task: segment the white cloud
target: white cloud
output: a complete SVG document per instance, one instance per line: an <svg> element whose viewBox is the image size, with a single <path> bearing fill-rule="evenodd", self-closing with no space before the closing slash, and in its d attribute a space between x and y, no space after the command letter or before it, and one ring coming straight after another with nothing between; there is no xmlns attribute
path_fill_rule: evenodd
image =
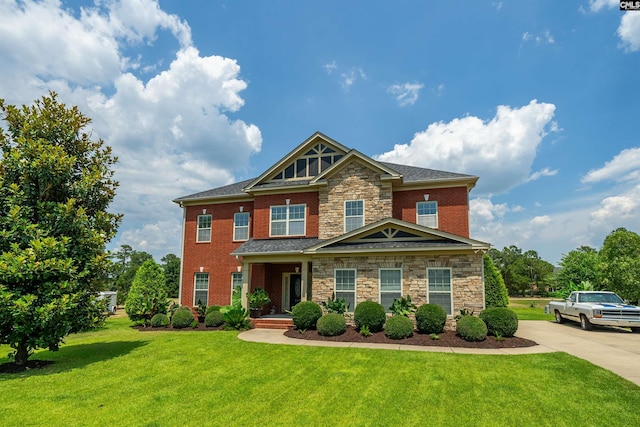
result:
<svg viewBox="0 0 640 427"><path fill-rule="evenodd" d="M27 0L22 2L0 1L0 92L8 103L29 103L51 90L58 91L61 100L69 105L78 105L82 112L93 119L92 128L94 137L104 139L120 159L114 170L121 185L111 210L125 214L116 244L130 244L137 249L150 251L158 258L179 248L180 209L170 199L235 181L233 172L247 168L250 154L260 151L262 139L258 128L239 119L231 119L227 113L237 113L244 103L240 93L248 86L240 77L240 67L235 60L213 55L204 57L192 43L190 28L187 23L161 10L157 2L150 0L127 0L102 2L75 12L55 0L36 2ZM174 57L147 59L145 47L152 44L161 30L177 40L178 50ZM138 67L147 62L154 62L154 67ZM147 77L143 70L157 73Z"/></svg>
<svg viewBox="0 0 640 427"><path fill-rule="evenodd" d="M634 52L640 50L640 12L635 11L631 12L625 12L622 17L617 32L622 42L622 47L628 52Z"/></svg>
<svg viewBox="0 0 640 427"><path fill-rule="evenodd" d="M623 150L610 161L605 163L605 165L601 168L589 171L582 179L582 183L592 183L606 180L625 181L637 179L640 168L640 148L636 147Z"/></svg>
<svg viewBox="0 0 640 427"><path fill-rule="evenodd" d="M534 41L537 46L542 43L553 44L555 43L555 39L548 29L542 33L537 35L528 32L524 32L521 38L522 42Z"/></svg>
<svg viewBox="0 0 640 427"><path fill-rule="evenodd" d="M535 217L530 221L532 226L542 226L547 225L551 222L551 218L547 215L542 215L544 216L537 216Z"/></svg>
<svg viewBox="0 0 640 427"><path fill-rule="evenodd" d="M420 83L405 83L403 84L395 84L391 86L387 89L388 92L395 96L397 101L400 106L413 105L417 101L419 94L420 90L424 88L424 85Z"/></svg>
<svg viewBox="0 0 640 427"><path fill-rule="evenodd" d="M324 67L327 72L327 74L331 75L337 68L337 66L336 61L332 61L331 63L328 63L324 65Z"/></svg>
<svg viewBox="0 0 640 427"><path fill-rule="evenodd" d="M341 85L344 91L348 91L354 83L360 79L365 80L366 76L362 68L354 67L347 72L341 74Z"/></svg>
<svg viewBox="0 0 640 427"><path fill-rule="evenodd" d="M476 191L481 195L503 193L516 186L528 181L531 167L538 147L546 134L545 130L551 122L555 109L554 104L542 103L532 100L529 104L519 108L512 108L508 106L498 106L495 117L487 122L473 115L446 122L431 123L425 131L416 133L410 143L395 145L393 150L377 156L379 160L450 171L460 171L481 176Z"/></svg>
<svg viewBox="0 0 640 427"><path fill-rule="evenodd" d="M590 7L591 11L596 12L600 11L603 8L608 8L619 7L619 0L590 0Z"/></svg>
<svg viewBox="0 0 640 427"><path fill-rule="evenodd" d="M538 179L542 177L549 176L554 176L556 175L558 171L556 170L550 170L549 168L545 168L532 174L531 175L527 180L528 182L537 180Z"/></svg>

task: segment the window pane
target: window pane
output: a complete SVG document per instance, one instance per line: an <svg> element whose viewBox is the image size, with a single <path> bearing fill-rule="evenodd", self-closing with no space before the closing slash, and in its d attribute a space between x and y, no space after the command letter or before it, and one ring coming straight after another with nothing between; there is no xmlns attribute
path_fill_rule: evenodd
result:
<svg viewBox="0 0 640 427"><path fill-rule="evenodd" d="M306 172L307 164L307 159L298 159L296 162L296 177L306 177L307 175L307 170Z"/></svg>
<svg viewBox="0 0 640 427"><path fill-rule="evenodd" d="M402 297L401 296L401 292L383 292L380 296L380 303L384 308L386 312L390 311L390 308L393 303L394 299Z"/></svg>
<svg viewBox="0 0 640 427"><path fill-rule="evenodd" d="M281 207L272 207L271 210L271 220L286 220L286 214L287 210L285 205Z"/></svg>
<svg viewBox="0 0 640 427"><path fill-rule="evenodd" d="M271 235L274 236L282 236L286 235L286 222L273 222L271 228Z"/></svg>
<svg viewBox="0 0 640 427"><path fill-rule="evenodd" d="M345 215L348 216L362 216L363 214L363 201L361 200L356 200L354 201L346 201L345 204Z"/></svg>
<svg viewBox="0 0 640 427"><path fill-rule="evenodd" d="M418 224L427 227L433 228L437 228L437 217L435 216L419 216L418 219Z"/></svg>
<svg viewBox="0 0 640 427"><path fill-rule="evenodd" d="M210 235L211 237L211 230L209 229L201 229L203 230L198 230L197 241L200 242L206 242L211 240Z"/></svg>
<svg viewBox="0 0 640 427"><path fill-rule="evenodd" d="M350 218L346 218L345 221L345 232L348 232L354 230L363 226L363 218L361 217L352 217Z"/></svg>
<svg viewBox="0 0 640 427"><path fill-rule="evenodd" d="M195 281L194 285L195 289L194 298L194 305L196 305L200 302L201 303L207 304L208 300L209 273L195 273Z"/></svg>
<svg viewBox="0 0 640 427"><path fill-rule="evenodd" d="M308 176L313 177L311 176L316 176L318 173L318 158L309 158L308 160L309 164L308 168L309 168Z"/></svg>
<svg viewBox="0 0 640 427"><path fill-rule="evenodd" d="M381 269L380 272L380 285L381 291L401 291L401 270L397 269Z"/></svg>
<svg viewBox="0 0 640 427"><path fill-rule="evenodd" d="M418 215L432 215L437 213L437 204L434 200L430 202L421 202L417 203Z"/></svg>
<svg viewBox="0 0 640 427"><path fill-rule="evenodd" d="M448 315L452 315L451 290L451 269L428 269L428 293L429 303L437 304L443 307Z"/></svg>
<svg viewBox="0 0 640 427"><path fill-rule="evenodd" d="M305 206L303 205L298 205L294 206L290 206L289 209L289 219L291 220L300 219L304 219L305 213Z"/></svg>
<svg viewBox="0 0 640 427"><path fill-rule="evenodd" d="M293 178L294 174L294 165L293 163L287 167L284 171L284 173L285 179L289 178Z"/></svg>
<svg viewBox="0 0 640 427"><path fill-rule="evenodd" d="M321 171L324 171L331 165L332 161L332 157L330 156L323 156L321 159Z"/></svg>
<svg viewBox="0 0 640 427"><path fill-rule="evenodd" d="M448 315L452 315L451 299L451 295L448 293L437 293L429 292L429 303L439 305L443 307Z"/></svg>
<svg viewBox="0 0 640 427"><path fill-rule="evenodd" d="M248 234L249 230L248 227L240 227L235 229L234 236L234 240L248 240Z"/></svg>
<svg viewBox="0 0 640 427"><path fill-rule="evenodd" d="M355 270L336 270L335 275L336 273L336 290L355 290Z"/></svg>
<svg viewBox="0 0 640 427"><path fill-rule="evenodd" d="M234 215L234 221L236 226L240 227L244 226L248 226L249 222L249 213L237 213L235 214Z"/></svg>
<svg viewBox="0 0 640 427"><path fill-rule="evenodd" d="M355 294L353 291L349 292L344 292L336 291L335 294L335 298L337 299L344 298L346 303L348 307L348 312L353 312L355 308Z"/></svg>
<svg viewBox="0 0 640 427"><path fill-rule="evenodd" d="M292 221L289 226L289 235L304 235L304 221Z"/></svg>

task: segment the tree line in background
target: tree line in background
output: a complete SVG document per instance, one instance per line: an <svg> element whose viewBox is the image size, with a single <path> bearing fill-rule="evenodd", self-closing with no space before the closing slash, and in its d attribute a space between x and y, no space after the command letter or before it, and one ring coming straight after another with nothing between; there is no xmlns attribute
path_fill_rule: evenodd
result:
<svg viewBox="0 0 640 427"><path fill-rule="evenodd" d="M110 259L111 263L107 285L107 289L118 292L118 304L122 305L126 300L135 278L136 274L141 266L147 261L154 261L152 255L144 251L134 250L130 245L122 245L119 249L111 253ZM164 290L167 297L172 298L178 298L180 271L180 258L173 254L167 254L161 260L160 267L164 275Z"/></svg>
<svg viewBox="0 0 640 427"><path fill-rule="evenodd" d="M582 246L563 255L557 269L550 263L541 259L536 251L531 250L524 252L516 246L505 247L502 251L491 249L488 255L499 271L510 295L538 295L565 298L571 291L582 290L601 290L614 291L624 299L636 305L640 300L640 234L619 227L606 237L600 250L587 246ZM485 260L485 276L487 270Z"/></svg>

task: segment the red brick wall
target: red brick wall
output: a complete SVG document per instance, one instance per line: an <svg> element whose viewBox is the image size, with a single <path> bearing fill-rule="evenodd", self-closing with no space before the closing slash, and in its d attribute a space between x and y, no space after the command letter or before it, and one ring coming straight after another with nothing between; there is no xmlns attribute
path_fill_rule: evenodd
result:
<svg viewBox="0 0 640 427"><path fill-rule="evenodd" d="M464 237L469 238L468 201L468 193L466 187L456 187L452 188L432 189L424 190L394 191L393 196L393 217L399 219L416 224L416 203L420 201L424 201L424 194L429 194L429 201L437 201L438 205L438 229L447 232Z"/></svg>
<svg viewBox="0 0 640 427"><path fill-rule="evenodd" d="M208 305L216 304L221 305L229 305L231 298L231 273L236 272L238 264L233 256L228 255L244 242L233 242L233 215L240 211L239 207L243 206L243 212L250 212L250 236L252 232L254 220L251 213L253 209L253 202L235 202L237 203L203 205L187 207L186 220L184 227L184 247L181 304L193 307L194 285L195 273L200 272L200 267L204 267L202 272L209 273L209 288ZM212 223L211 242L196 242L197 224L197 217L202 214L204 208L207 214L212 214Z"/></svg>
<svg viewBox="0 0 640 427"><path fill-rule="evenodd" d="M282 206L286 205L286 199L290 199L290 205L302 204L306 204L307 209L306 214L306 237L318 237L318 192L308 192L306 193L299 193L256 196L254 203L254 230L253 237L257 239L262 239L269 238L270 218L270 206Z"/></svg>

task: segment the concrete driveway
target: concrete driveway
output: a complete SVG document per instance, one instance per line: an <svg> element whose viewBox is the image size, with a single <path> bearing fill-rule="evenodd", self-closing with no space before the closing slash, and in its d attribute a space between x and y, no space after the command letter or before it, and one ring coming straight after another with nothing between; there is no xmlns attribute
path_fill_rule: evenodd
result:
<svg viewBox="0 0 640 427"><path fill-rule="evenodd" d="M640 385L640 334L630 332L622 329L600 327L594 326L593 331L583 331L577 322L567 322L560 324L548 321L520 321L516 335L520 337L530 339L554 351L562 351L591 362L615 373L620 376Z"/></svg>

